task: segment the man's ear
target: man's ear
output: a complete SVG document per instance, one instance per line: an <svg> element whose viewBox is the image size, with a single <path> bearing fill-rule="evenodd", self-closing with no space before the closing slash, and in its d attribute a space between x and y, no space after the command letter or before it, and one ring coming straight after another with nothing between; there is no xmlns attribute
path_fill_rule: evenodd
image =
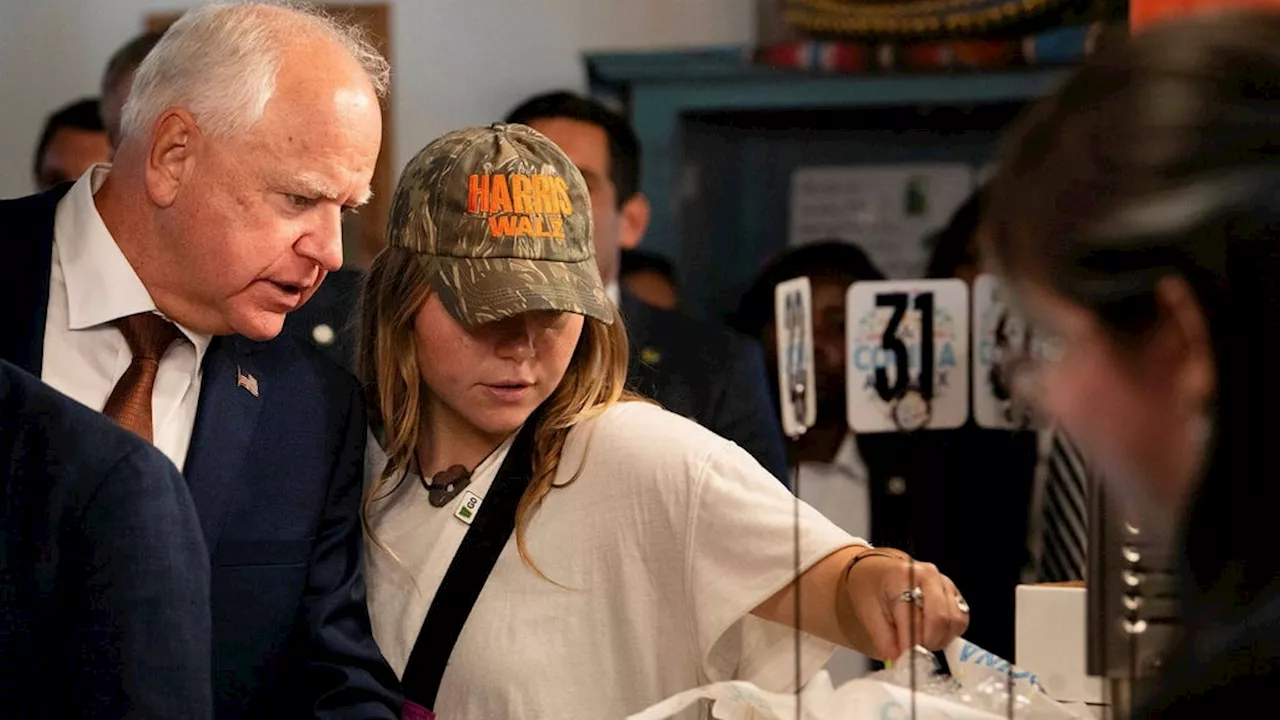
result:
<svg viewBox="0 0 1280 720"><path fill-rule="evenodd" d="M621 249L628 250L635 249L640 243L647 229L650 219L651 210L649 201L643 193L637 192L624 202L620 211L620 222L619 245Z"/></svg>
<svg viewBox="0 0 1280 720"><path fill-rule="evenodd" d="M1155 292L1161 315L1166 319L1159 331L1166 336L1168 347L1175 349L1174 357L1180 358L1175 390L1181 402L1191 409L1200 413L1207 407L1216 393L1216 369L1211 338L1204 313L1188 283L1180 277L1166 277L1158 283Z"/></svg>
<svg viewBox="0 0 1280 720"><path fill-rule="evenodd" d="M156 122L144 168L147 190L151 200L157 207L169 207L176 199L180 190L189 180L194 170L195 158L201 143L201 134L194 117L188 111L181 109L172 109L166 111Z"/></svg>

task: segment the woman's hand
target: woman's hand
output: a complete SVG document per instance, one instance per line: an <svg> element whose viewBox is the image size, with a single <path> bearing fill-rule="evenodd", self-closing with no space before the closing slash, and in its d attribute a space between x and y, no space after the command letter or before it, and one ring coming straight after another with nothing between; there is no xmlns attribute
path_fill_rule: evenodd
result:
<svg viewBox="0 0 1280 720"><path fill-rule="evenodd" d="M850 545L822 559L800 576L798 583L792 583L752 611L759 617L793 627L797 626L795 613L797 584L801 592L803 631L859 651L865 655L885 660L897 660L914 642L930 649L941 649L968 627L968 608L953 583L930 564L918 562L913 567L908 556L897 550ZM903 595L912 588L912 574L919 594Z"/></svg>
<svg viewBox="0 0 1280 720"><path fill-rule="evenodd" d="M912 563L904 554L876 549L869 550L852 560L845 570L837 597L837 615L842 633L854 647L871 649L873 657L891 661L897 659L914 644L933 650L941 649L967 629L969 608L955 585L932 564L919 562Z"/></svg>

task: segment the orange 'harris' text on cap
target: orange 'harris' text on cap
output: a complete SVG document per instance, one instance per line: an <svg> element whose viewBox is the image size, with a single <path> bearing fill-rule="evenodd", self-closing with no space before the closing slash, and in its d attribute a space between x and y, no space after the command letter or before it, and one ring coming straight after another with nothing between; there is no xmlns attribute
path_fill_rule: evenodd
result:
<svg viewBox="0 0 1280 720"><path fill-rule="evenodd" d="M564 218L575 213L566 180L560 176L544 174L471 174L468 180L467 213L488 216L490 235L494 237L522 236L536 238L564 239Z"/></svg>

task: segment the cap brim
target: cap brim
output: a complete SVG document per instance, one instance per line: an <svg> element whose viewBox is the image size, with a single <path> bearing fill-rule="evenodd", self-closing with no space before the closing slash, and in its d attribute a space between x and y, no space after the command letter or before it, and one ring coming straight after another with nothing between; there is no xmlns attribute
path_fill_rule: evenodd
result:
<svg viewBox="0 0 1280 720"><path fill-rule="evenodd" d="M511 258L457 258L435 256L434 263L433 284L447 310L464 325L475 326L531 311L551 310L581 314L609 324L613 321L614 307L606 295L593 256L578 262L567 262Z"/></svg>

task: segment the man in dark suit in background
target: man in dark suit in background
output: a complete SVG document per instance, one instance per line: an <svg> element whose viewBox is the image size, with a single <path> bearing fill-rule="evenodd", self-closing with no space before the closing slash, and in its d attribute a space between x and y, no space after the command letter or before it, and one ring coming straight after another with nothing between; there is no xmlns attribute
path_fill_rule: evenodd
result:
<svg viewBox="0 0 1280 720"><path fill-rule="evenodd" d="M211 718L209 568L204 538L185 482L170 462L151 445L8 363L0 361L0 548L0 707L7 718L133 718Z"/></svg>
<svg viewBox="0 0 1280 720"><path fill-rule="evenodd" d="M635 296L650 306L674 310L679 306L678 288L675 271L672 263L663 256L638 249L623 249L619 269L620 282Z"/></svg>
<svg viewBox="0 0 1280 720"><path fill-rule="evenodd" d="M619 285L620 251L638 246L648 225L649 201L639 189L639 143L627 120L597 102L561 91L531 98L507 115L506 121L531 126L557 144L584 174L591 196L597 263L608 293L620 307L631 341L630 385L672 411L693 418L703 426L743 447L785 484L788 475L780 422L770 407L762 351L757 343L723 327L701 322L680 313L647 305Z"/></svg>
<svg viewBox="0 0 1280 720"><path fill-rule="evenodd" d="M341 214L366 200L382 134L379 98L386 89L387 63L350 29L308 10L250 3L199 6L170 28L136 71L114 162L45 194L0 203L0 221L12 251L0 270L0 356L153 442L185 474L211 558L212 674L216 717L399 718L398 684L371 637L360 568L362 464L366 426L360 391L351 374L281 332L285 314L306 302L327 273L341 266Z"/></svg>
<svg viewBox="0 0 1280 720"><path fill-rule="evenodd" d="M284 332L292 335L300 341L312 346L348 371L354 371L354 361L358 337L355 315L363 273L357 269L344 267L329 273L324 282L306 304L285 318Z"/></svg>
<svg viewBox="0 0 1280 720"><path fill-rule="evenodd" d="M37 143L33 166L33 176L36 189L42 191L61 183L74 181L93 164L110 160L110 149L100 117L100 105L96 98L85 98L69 104L57 110L47 118Z"/></svg>

